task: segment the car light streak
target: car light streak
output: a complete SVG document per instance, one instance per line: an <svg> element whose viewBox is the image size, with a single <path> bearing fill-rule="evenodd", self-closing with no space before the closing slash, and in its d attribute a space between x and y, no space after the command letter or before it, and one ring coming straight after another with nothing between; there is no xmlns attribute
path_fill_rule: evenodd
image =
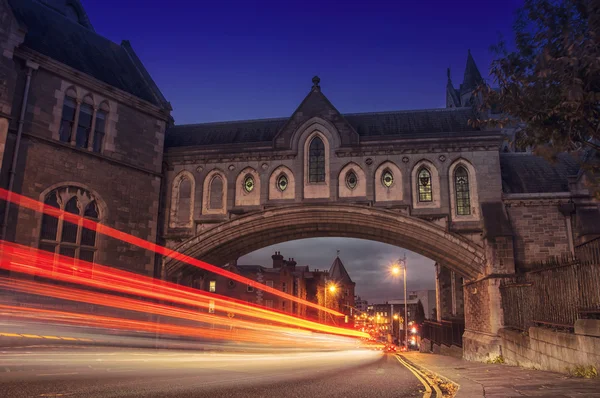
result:
<svg viewBox="0 0 600 398"><path fill-rule="evenodd" d="M233 302L222 296L202 293L194 289L184 290L180 286L166 282L158 282L154 279L99 265L80 261L75 266L72 258L61 256L14 244L5 241L3 255L0 259L0 267L15 272L38 276L95 288L114 291L181 304L204 308L209 308L211 301L215 303L215 310L229 312L316 331L356 337L367 337L368 334L353 329L330 326L250 305ZM59 293L46 289L47 295L51 296ZM78 299L72 298L78 301L85 301L85 294ZM121 302L125 299L118 297Z"/></svg>
<svg viewBox="0 0 600 398"><path fill-rule="evenodd" d="M108 236L154 252L178 261L181 261L191 265L248 285L260 290L297 303L329 313L336 316L344 316L344 314L297 297L234 273L215 266L167 248L134 236L85 218L74 214L66 212L38 201L5 189L0 189L0 198L6 201L53 217L60 218L77 225L81 225L86 228ZM0 242L0 249L2 249L2 245L6 245L6 242Z"/></svg>

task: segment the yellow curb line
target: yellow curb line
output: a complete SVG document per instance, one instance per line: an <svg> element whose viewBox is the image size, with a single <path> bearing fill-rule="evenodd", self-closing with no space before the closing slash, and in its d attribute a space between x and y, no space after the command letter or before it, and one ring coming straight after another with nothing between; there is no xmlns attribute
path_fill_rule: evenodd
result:
<svg viewBox="0 0 600 398"><path fill-rule="evenodd" d="M43 339L60 340L73 341L94 342L94 340L85 338L63 337L55 336L37 335L27 334L5 333L0 333L0 337L13 337L22 338Z"/></svg>
<svg viewBox="0 0 600 398"><path fill-rule="evenodd" d="M426 390L423 396L423 398L430 398L432 394L432 392L431 388L427 382L422 378L420 374L407 363L400 358L400 357L395 355L395 357L399 362L401 364L414 374L417 379L422 383Z"/></svg>

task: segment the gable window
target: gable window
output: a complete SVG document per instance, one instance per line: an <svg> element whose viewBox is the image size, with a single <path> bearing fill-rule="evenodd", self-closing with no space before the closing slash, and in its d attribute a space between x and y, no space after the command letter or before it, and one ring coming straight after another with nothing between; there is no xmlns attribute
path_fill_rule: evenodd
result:
<svg viewBox="0 0 600 398"><path fill-rule="evenodd" d="M432 202L432 189L431 174L428 169L422 167L419 172L418 171L417 180L418 196L419 202Z"/></svg>
<svg viewBox="0 0 600 398"><path fill-rule="evenodd" d="M45 214L43 214L40 234L39 249L78 259L89 262L94 262L96 247L96 230L84 228L81 222L75 224L67 221L62 216L58 218ZM93 196L85 190L75 187L63 187L49 193L44 200L45 204L96 222L100 220L98 205Z"/></svg>
<svg viewBox="0 0 600 398"><path fill-rule="evenodd" d="M325 147L323 142L321 138L317 136L313 138L310 144L309 149L309 183L316 183L325 182Z"/></svg>
<svg viewBox="0 0 600 398"><path fill-rule="evenodd" d="M462 166L458 166L455 171L454 176L455 189L456 201L456 207L457 215L471 215L470 196L468 174L467 170Z"/></svg>
<svg viewBox="0 0 600 398"><path fill-rule="evenodd" d="M63 106L59 136L60 141L69 143L71 140L71 135L73 128L75 118L76 110L76 100L71 97L65 97L64 101Z"/></svg>

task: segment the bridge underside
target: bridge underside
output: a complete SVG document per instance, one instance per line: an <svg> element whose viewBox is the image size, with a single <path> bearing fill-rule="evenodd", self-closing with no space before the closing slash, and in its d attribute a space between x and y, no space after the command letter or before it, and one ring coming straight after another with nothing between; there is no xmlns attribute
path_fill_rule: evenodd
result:
<svg viewBox="0 0 600 398"><path fill-rule="evenodd" d="M475 279L485 274L485 256L482 248L457 234L448 232L432 223L391 211L366 207L345 205L329 206L319 206L301 205L266 210L246 215L223 223L193 238L175 249L179 252L215 265L220 265L266 246L291 240L320 237L342 237L357 238L381 242L402 247L423 255L445 265L468 279ZM167 274L171 275L185 268L185 264L172 261L166 267Z"/></svg>

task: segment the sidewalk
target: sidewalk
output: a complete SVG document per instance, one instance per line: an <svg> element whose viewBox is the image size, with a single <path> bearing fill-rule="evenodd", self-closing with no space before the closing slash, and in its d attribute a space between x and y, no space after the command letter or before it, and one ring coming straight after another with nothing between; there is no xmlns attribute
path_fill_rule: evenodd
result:
<svg viewBox="0 0 600 398"><path fill-rule="evenodd" d="M560 398L569 397L600 397L600 379L588 379L572 378L562 374L520 368L506 365L490 364L471 362L447 356L411 352L401 354L405 359L420 368L446 378L459 385L457 397L461 398L482 397L506 398L527 396L536 397Z"/></svg>

